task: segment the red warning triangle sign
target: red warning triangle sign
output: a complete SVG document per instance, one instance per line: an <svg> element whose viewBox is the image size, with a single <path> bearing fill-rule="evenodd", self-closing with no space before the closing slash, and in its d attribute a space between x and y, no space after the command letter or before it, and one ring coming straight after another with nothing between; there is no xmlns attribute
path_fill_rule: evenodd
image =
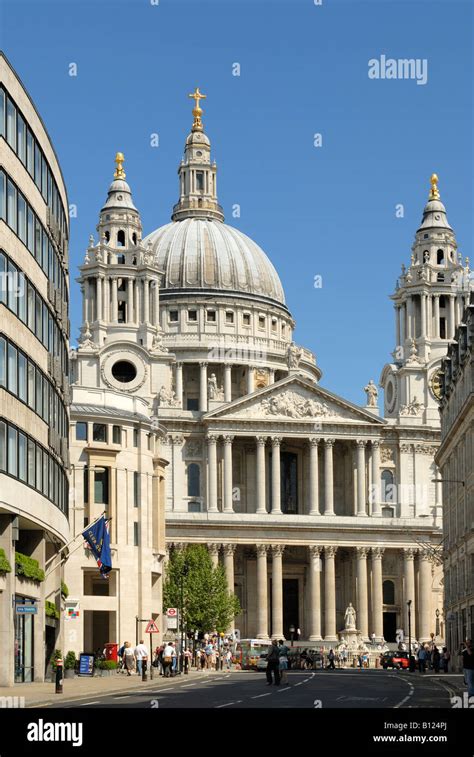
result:
<svg viewBox="0 0 474 757"><path fill-rule="evenodd" d="M154 620L150 620L147 625L145 632L146 634L153 633L159 633L159 630Z"/></svg>

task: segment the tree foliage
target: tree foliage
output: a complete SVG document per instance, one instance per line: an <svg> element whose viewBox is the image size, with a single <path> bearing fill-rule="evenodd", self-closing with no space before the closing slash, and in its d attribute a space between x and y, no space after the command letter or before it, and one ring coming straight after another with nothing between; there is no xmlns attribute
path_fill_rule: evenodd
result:
<svg viewBox="0 0 474 757"><path fill-rule="evenodd" d="M172 607L181 608L181 586L183 586L184 611L183 615L185 631L209 631L226 632L234 618L240 611L239 601L234 594L230 592L224 570L222 566L213 567L212 560L205 545L189 545L181 550L174 550L169 561L163 593L165 608Z"/></svg>

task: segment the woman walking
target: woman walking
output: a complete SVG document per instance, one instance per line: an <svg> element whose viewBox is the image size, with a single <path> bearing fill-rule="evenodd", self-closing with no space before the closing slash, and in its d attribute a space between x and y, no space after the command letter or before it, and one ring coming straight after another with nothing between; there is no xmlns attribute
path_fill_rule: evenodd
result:
<svg viewBox="0 0 474 757"><path fill-rule="evenodd" d="M131 671L133 671L135 667L135 659L134 650L131 646L131 642L125 642L123 656L123 662L124 666L127 671L127 675L131 677Z"/></svg>

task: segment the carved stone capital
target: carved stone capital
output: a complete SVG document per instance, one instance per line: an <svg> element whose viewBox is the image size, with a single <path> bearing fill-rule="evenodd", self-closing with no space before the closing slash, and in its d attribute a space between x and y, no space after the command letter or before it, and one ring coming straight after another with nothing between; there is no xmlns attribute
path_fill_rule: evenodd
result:
<svg viewBox="0 0 474 757"><path fill-rule="evenodd" d="M207 368L208 364L208 362L206 361L200 361L199 364L201 369L203 368Z"/></svg>
<svg viewBox="0 0 474 757"><path fill-rule="evenodd" d="M282 437L280 436L273 436L271 437L271 441L272 447L274 447L275 448L280 446L282 441Z"/></svg>
<svg viewBox="0 0 474 757"><path fill-rule="evenodd" d="M371 444L373 452L375 450L381 449L380 448L381 445L379 440L371 440Z"/></svg>
<svg viewBox="0 0 474 757"><path fill-rule="evenodd" d="M334 446L335 440L336 439L330 438L326 438L328 439L324 439L324 447L328 449Z"/></svg>
<svg viewBox="0 0 474 757"><path fill-rule="evenodd" d="M267 438L269 437L263 436L257 436L256 439L257 446L261 447L265 447L266 446Z"/></svg>
<svg viewBox="0 0 474 757"><path fill-rule="evenodd" d="M427 549L420 549L419 552L419 559L422 561L432 561L433 557L432 553Z"/></svg>
<svg viewBox="0 0 474 757"><path fill-rule="evenodd" d="M285 549L285 545L279 544L277 545L272 545L271 547L271 551L272 557L282 557L283 553Z"/></svg>
<svg viewBox="0 0 474 757"><path fill-rule="evenodd" d="M236 544L228 543L222 545L223 551L226 556L233 557L235 553L237 546Z"/></svg>
<svg viewBox="0 0 474 757"><path fill-rule="evenodd" d="M171 443L174 445L182 445L184 442L184 438L182 435L176 434L178 435L172 435L171 438Z"/></svg>
<svg viewBox="0 0 474 757"><path fill-rule="evenodd" d="M308 444L310 448L317 448L320 441L320 439L316 437L310 437L308 441Z"/></svg>
<svg viewBox="0 0 474 757"><path fill-rule="evenodd" d="M173 542L172 545L173 549L177 551L181 551L185 549L187 546L188 545L184 542Z"/></svg>
<svg viewBox="0 0 474 757"><path fill-rule="evenodd" d="M356 446L360 449L365 449L366 443L367 445L367 440L361 439L357 439L356 442Z"/></svg>
<svg viewBox="0 0 474 757"><path fill-rule="evenodd" d="M266 557L268 549L268 545L264 544L257 544L256 547L257 556L260 557L264 556Z"/></svg>
<svg viewBox="0 0 474 757"><path fill-rule="evenodd" d="M335 558L338 547L333 545L327 545L323 547L324 551L324 554L326 559L331 558Z"/></svg>
<svg viewBox="0 0 474 757"><path fill-rule="evenodd" d="M369 551L369 547L363 546L358 546L357 548L356 546L356 551L357 559L366 559L368 555Z"/></svg>
<svg viewBox="0 0 474 757"><path fill-rule="evenodd" d="M223 443L226 445L232 445L232 443L234 439L234 435L231 435L227 434L223 436Z"/></svg>
<svg viewBox="0 0 474 757"><path fill-rule="evenodd" d="M373 560L375 559L379 559L381 560L385 551L385 547L372 547L371 550L371 555Z"/></svg>
<svg viewBox="0 0 474 757"><path fill-rule="evenodd" d="M321 546L317 545L310 545L308 548L310 556L313 559L319 559L322 551L323 549Z"/></svg>
<svg viewBox="0 0 474 757"><path fill-rule="evenodd" d="M216 434L209 434L206 436L206 440L208 444L209 445L216 445L218 440L218 435Z"/></svg>
<svg viewBox="0 0 474 757"><path fill-rule="evenodd" d="M218 543L208 543L207 546L209 552L211 556L218 556L219 554L220 548L220 544Z"/></svg>

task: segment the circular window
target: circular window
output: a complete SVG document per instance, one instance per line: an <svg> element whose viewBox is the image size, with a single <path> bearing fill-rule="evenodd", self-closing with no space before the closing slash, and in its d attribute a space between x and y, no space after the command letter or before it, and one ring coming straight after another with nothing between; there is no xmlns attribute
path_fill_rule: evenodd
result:
<svg viewBox="0 0 474 757"><path fill-rule="evenodd" d="M387 386L387 398L388 404L391 404L393 399L393 384L391 383L390 382Z"/></svg>
<svg viewBox="0 0 474 757"><path fill-rule="evenodd" d="M112 370L112 374L114 378L118 381L122 383L128 383L134 380L137 374L137 370L135 366L130 362L123 360L119 360L113 365Z"/></svg>

